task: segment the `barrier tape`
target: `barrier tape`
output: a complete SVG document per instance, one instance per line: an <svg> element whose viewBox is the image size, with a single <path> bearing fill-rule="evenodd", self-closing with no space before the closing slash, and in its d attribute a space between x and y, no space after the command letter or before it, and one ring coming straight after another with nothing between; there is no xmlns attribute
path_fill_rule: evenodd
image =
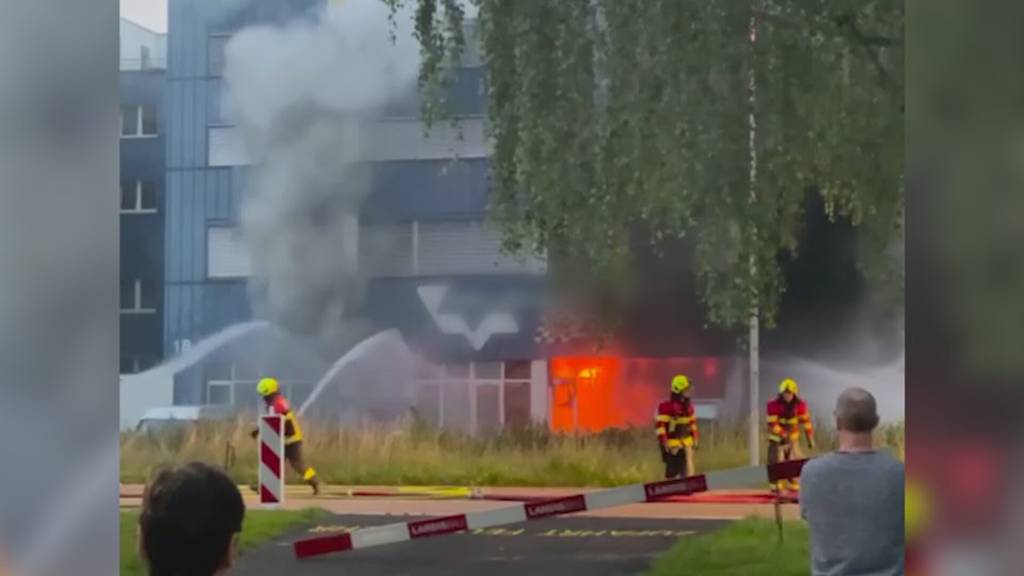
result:
<svg viewBox="0 0 1024 576"><path fill-rule="evenodd" d="M422 538L482 529L569 514L639 503L656 501L673 496L685 495L712 490L740 489L763 486L766 480L771 482L798 477L807 459L762 466L755 466L712 472L685 478L630 485L587 493L527 502L499 509L418 520L356 530L352 532L304 539L294 543L294 553L298 559L407 541Z"/></svg>
<svg viewBox="0 0 1024 576"><path fill-rule="evenodd" d="M260 504L265 507L275 507L283 503L285 497L284 466L285 457L284 448L283 418L278 415L266 415L260 417L259 426L259 490Z"/></svg>

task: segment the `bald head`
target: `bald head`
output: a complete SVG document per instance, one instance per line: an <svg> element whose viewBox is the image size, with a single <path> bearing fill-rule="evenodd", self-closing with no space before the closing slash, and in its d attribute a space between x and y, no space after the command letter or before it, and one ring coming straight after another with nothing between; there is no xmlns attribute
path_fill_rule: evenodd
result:
<svg viewBox="0 0 1024 576"><path fill-rule="evenodd" d="M835 413L838 429L858 433L872 432L877 426L879 422L875 398L867 390L857 387L851 387L842 392L837 401Z"/></svg>

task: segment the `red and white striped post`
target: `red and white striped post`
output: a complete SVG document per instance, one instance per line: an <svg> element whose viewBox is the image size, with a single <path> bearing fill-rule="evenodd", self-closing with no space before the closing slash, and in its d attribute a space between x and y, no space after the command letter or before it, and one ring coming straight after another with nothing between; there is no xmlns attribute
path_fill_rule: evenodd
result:
<svg viewBox="0 0 1024 576"><path fill-rule="evenodd" d="M265 507L273 508L283 504L285 495L284 466L285 461L284 452L284 418L279 415L262 415L259 421L259 482L260 504Z"/></svg>

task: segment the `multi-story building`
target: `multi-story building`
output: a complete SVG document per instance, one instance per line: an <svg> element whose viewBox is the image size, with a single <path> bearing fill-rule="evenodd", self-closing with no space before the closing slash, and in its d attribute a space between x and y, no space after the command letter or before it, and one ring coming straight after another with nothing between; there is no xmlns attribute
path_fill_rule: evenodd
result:
<svg viewBox="0 0 1024 576"><path fill-rule="evenodd" d="M487 140L484 135L486 94L480 60L471 42L449 97L459 121L459 135L448 125L435 126L426 137L415 91L395 101L370 127L361 152L372 176L371 189L359 211L357 231L338 252L358 259L361 270L371 257L373 274L357 314L379 329L396 328L421 359L413 381L420 416L443 426L470 431L546 420L558 429L597 429L610 425L645 424L670 369L698 370L711 383L703 393L715 399L724 395L724 370L715 359L629 363L589 357L571 344L548 347L536 335L549 330L540 322L546 271L544 261L508 257L500 251L500 233L488 223ZM229 124L221 110L225 47L232 35L247 25L284 22L322 7L324 0L252 0L228 12L206 0L170 0L166 102L167 142L165 192L166 219L163 303L164 354L177 354L229 326L253 319L249 289L252 270L240 229L239 215L248 180L252 176L238 128ZM174 375L174 404L255 403L252 387L260 369L215 361L199 363ZM300 404L330 362L293 362L278 371L296 402ZM629 410L609 409L609 403L636 397ZM569 357L547 360L556 352Z"/></svg>
<svg viewBox="0 0 1024 576"><path fill-rule="evenodd" d="M163 201L165 141L162 117L166 60L165 55L166 37L122 18L120 22L120 94L121 116L120 165L120 373L135 373L157 364L163 358L163 268L164 210Z"/></svg>

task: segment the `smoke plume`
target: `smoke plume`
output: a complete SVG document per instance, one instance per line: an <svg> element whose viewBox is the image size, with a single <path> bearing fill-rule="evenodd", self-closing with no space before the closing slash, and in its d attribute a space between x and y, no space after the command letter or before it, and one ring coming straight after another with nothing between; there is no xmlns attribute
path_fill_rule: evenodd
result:
<svg viewBox="0 0 1024 576"><path fill-rule="evenodd" d="M371 184L363 138L368 124L389 101L414 90L419 64L418 46L412 36L411 18L399 13L392 36L388 8L378 0L348 0L330 4L314 21L302 20L283 26L257 26L240 31L226 46L224 113L240 128L253 170L241 216L253 268L253 299L270 319L292 331L332 339L348 309L361 294L358 254L358 212Z"/></svg>

